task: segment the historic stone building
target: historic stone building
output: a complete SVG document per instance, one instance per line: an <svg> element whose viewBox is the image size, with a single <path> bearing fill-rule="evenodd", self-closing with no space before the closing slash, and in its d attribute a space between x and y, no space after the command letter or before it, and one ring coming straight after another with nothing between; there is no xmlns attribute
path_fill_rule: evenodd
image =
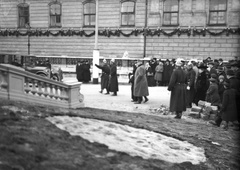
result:
<svg viewBox="0 0 240 170"><path fill-rule="evenodd" d="M100 51L100 56L106 57L117 57L122 58L123 53L127 51L130 58L156 57L157 58L174 58L181 57L187 59L191 58L204 59L208 57L215 59L221 58L228 60L240 55L240 0L99 0L98 21L99 34L98 39L98 47ZM95 39L94 32L96 12L96 2L93 0L0 0L0 52L2 55L9 54L31 54L48 57L53 56L92 57L93 53Z"/></svg>

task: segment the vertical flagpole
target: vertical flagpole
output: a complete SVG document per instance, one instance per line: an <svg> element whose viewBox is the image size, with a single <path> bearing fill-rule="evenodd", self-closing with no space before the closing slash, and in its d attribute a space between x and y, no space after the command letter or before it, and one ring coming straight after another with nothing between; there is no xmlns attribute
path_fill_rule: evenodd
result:
<svg viewBox="0 0 240 170"><path fill-rule="evenodd" d="M99 65L99 57L100 53L98 47L98 19L99 13L98 15L99 2L100 1L96 0L96 8L95 23L95 44L93 52L93 84L98 84L99 71L97 67L94 65L97 64Z"/></svg>

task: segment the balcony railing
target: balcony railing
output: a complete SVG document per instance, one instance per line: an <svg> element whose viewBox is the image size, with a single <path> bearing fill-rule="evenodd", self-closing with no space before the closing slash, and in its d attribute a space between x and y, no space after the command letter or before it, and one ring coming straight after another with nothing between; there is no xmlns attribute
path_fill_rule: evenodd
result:
<svg viewBox="0 0 240 170"><path fill-rule="evenodd" d="M70 84L66 84L59 82L25 71L24 69L7 64L0 64L0 98L6 98L10 100L18 100L31 103L35 103L39 104L46 105L56 106L64 108L77 108L84 107L84 102L83 104L84 96L80 93L81 86L80 82Z"/></svg>

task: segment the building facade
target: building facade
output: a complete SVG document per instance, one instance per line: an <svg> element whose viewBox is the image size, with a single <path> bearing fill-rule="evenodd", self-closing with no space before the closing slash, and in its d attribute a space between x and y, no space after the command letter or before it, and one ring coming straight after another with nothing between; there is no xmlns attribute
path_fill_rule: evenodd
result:
<svg viewBox="0 0 240 170"><path fill-rule="evenodd" d="M129 58L139 58L150 57L169 59L180 57L186 59L204 59L208 57L215 59L223 58L225 60L229 60L240 55L240 0L99 0L98 15L98 47L101 56L108 58L114 57L118 58L122 58L123 54L127 52ZM92 58L95 40L95 32L96 2L93 0L0 0L0 53L3 55L8 53L13 54L30 54L49 57L68 56L79 58L84 57Z"/></svg>

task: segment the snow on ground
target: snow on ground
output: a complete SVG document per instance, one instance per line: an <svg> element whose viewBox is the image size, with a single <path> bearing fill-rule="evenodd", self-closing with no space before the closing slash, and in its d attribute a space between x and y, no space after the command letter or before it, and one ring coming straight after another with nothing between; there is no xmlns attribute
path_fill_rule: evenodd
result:
<svg viewBox="0 0 240 170"><path fill-rule="evenodd" d="M182 141L169 137L153 132L147 130L134 128L126 125L122 125L114 123L92 119L88 119L76 117L60 116L46 118L51 122L61 129L67 131L72 135L76 136L80 136L85 139L91 142L95 142L107 145L110 149L115 150L120 152L124 152L132 156L140 156L145 159L158 159L173 163L191 162L193 164L198 164L206 161L206 159L203 148L199 148L185 141Z"/></svg>

